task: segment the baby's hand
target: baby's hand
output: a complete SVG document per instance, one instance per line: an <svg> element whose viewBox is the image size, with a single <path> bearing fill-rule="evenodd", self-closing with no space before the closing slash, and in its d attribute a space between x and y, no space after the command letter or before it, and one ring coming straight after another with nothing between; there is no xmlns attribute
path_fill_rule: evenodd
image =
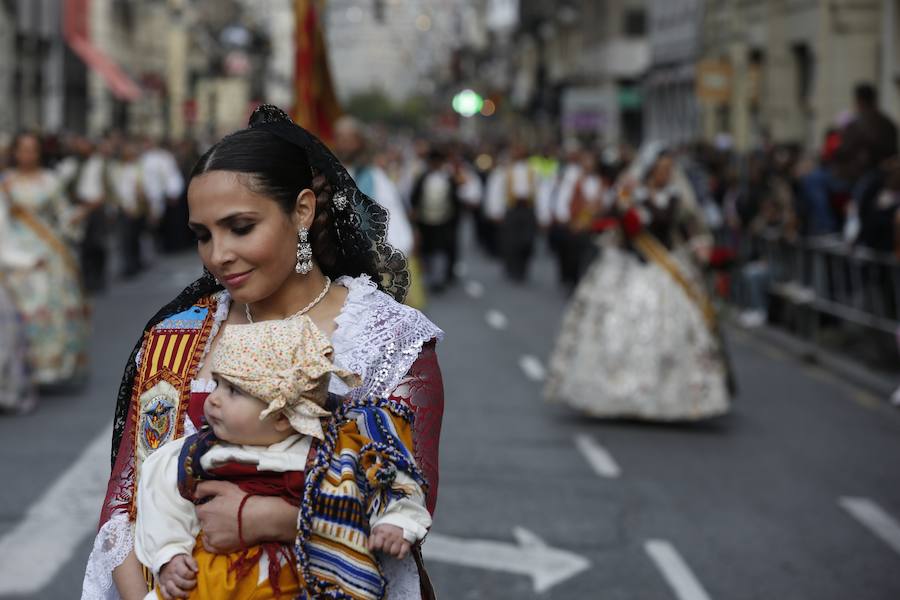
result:
<svg viewBox="0 0 900 600"><path fill-rule="evenodd" d="M411 548L411 544L403 538L403 529L397 526L391 525L380 525L373 528L369 540L368 547L370 551L382 551L399 559L404 559L409 553Z"/></svg>
<svg viewBox="0 0 900 600"><path fill-rule="evenodd" d="M176 598L187 598L190 592L196 585L196 574L198 570L198 565L192 556L185 554L179 554L172 558L160 571L158 587L165 600L172 600Z"/></svg>

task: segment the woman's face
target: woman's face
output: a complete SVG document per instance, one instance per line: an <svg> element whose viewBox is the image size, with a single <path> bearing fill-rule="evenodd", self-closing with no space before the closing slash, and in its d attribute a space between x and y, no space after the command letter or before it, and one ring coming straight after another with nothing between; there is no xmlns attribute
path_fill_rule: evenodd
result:
<svg viewBox="0 0 900 600"><path fill-rule="evenodd" d="M237 302L252 303L270 297L292 276L296 259L297 230L301 220L296 213L286 214L274 199L252 192L240 180L246 176L226 171L212 171L196 177L191 181L188 191L190 218L189 226L197 238L198 250L203 264L225 287Z"/></svg>
<svg viewBox="0 0 900 600"><path fill-rule="evenodd" d="M656 163L653 170L653 174L651 180L654 187L661 188L667 186L671 181L673 166L673 162L670 156L662 156Z"/></svg>
<svg viewBox="0 0 900 600"><path fill-rule="evenodd" d="M38 139L31 135L25 135L18 140L14 149L14 155L15 163L18 168L26 170L36 168L40 163L40 144Z"/></svg>

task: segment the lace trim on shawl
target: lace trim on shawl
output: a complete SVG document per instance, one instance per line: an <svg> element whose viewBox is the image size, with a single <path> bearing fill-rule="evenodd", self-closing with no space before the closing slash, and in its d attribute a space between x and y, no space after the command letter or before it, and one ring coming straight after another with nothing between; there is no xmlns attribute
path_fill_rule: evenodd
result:
<svg viewBox="0 0 900 600"><path fill-rule="evenodd" d="M353 400L369 395L379 398L387 398L402 380L418 357L424 344L433 339L440 341L445 333L420 312L397 302L380 290L368 276L338 278L337 283L346 287L349 292L342 311L335 320L337 327L332 337L336 363L359 374L363 379L363 385L351 391L350 395ZM347 394L349 390L344 383L333 379L331 391L338 394Z"/></svg>
<svg viewBox="0 0 900 600"><path fill-rule="evenodd" d="M337 327L332 337L336 364L360 374L364 381L363 385L353 391L350 396L355 399L362 395L373 395L380 398L387 397L402 380L418 357L424 344L433 339L440 341L445 333L420 312L397 302L389 295L379 290L370 277L364 275L356 277L342 276L336 282L349 290L340 314L334 319ZM200 367L206 358L211 343L230 310L231 298L227 291L217 292L215 298L217 307L209 339L202 355ZM343 395L350 391L342 381L333 378L329 390L336 394Z"/></svg>
<svg viewBox="0 0 900 600"><path fill-rule="evenodd" d="M134 526L129 520L127 514L118 514L113 516L101 527L95 539L93 548L88 560L84 578L81 600L119 600L120 596L114 584L112 577L113 570L121 564L132 550L134 542Z"/></svg>

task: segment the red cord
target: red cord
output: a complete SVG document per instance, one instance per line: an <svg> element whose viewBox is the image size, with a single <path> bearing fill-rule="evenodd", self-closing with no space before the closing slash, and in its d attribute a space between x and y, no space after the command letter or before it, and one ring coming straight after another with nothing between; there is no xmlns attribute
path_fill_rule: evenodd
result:
<svg viewBox="0 0 900 600"><path fill-rule="evenodd" d="M238 536L241 549L246 550L248 547L243 537L243 510L248 499L254 495L252 494L248 494L244 496L239 505L237 517L238 525Z"/></svg>

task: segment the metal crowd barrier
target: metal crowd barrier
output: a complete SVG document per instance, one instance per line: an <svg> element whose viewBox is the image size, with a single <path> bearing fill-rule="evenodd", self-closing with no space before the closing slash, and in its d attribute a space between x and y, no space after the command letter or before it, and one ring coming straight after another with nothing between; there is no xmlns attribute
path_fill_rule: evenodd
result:
<svg viewBox="0 0 900 600"><path fill-rule="evenodd" d="M788 240L773 234L766 234L753 239L760 256L769 264L769 292L782 298L796 307L808 308L811 320L806 324L812 337L817 334L822 314L895 336L900 325L900 264L893 256L858 247L850 247L839 238L828 236L794 240Z"/></svg>

